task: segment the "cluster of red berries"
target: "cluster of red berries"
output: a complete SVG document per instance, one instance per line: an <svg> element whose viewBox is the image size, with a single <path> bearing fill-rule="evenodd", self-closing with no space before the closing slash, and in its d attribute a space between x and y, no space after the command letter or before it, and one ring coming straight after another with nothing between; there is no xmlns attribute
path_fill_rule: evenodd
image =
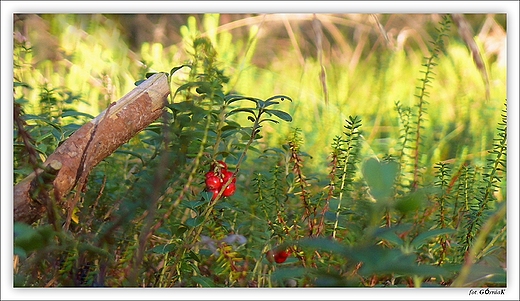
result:
<svg viewBox="0 0 520 301"><path fill-rule="evenodd" d="M282 249L276 250L278 249L272 249L267 252L266 256L268 260L268 261L272 262L281 263L285 262L291 253L291 250L289 249Z"/></svg>
<svg viewBox="0 0 520 301"><path fill-rule="evenodd" d="M205 178L206 190L212 193L212 200L215 200L217 196L220 192L224 185L231 179L231 183L225 187L222 193L222 197L227 197L231 196L235 193L236 189L236 179L233 175L233 172L227 170L227 164L222 161L218 161L214 164L212 164L211 170L205 174Z"/></svg>

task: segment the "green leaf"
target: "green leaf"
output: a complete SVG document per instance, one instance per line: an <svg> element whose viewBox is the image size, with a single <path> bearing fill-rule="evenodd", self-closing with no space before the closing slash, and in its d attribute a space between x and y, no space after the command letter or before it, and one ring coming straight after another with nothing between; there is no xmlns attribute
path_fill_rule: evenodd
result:
<svg viewBox="0 0 520 301"><path fill-rule="evenodd" d="M232 125L226 125L221 128L222 133L223 132L232 130L236 130L240 128L241 127L234 124Z"/></svg>
<svg viewBox="0 0 520 301"><path fill-rule="evenodd" d="M400 249L389 249L378 246L371 246L367 247L356 248L351 251L351 258L355 261L364 262L358 273L363 276L369 276L375 274L393 274L413 276L413 275L422 276L428 276L447 275L449 272L445 269L437 266L421 265L417 263L416 255L412 254L404 254Z"/></svg>
<svg viewBox="0 0 520 301"><path fill-rule="evenodd" d="M187 83L182 85L178 87L173 96L173 98L180 92L184 90L187 90L193 87L196 87L200 85L200 83L196 82L189 82Z"/></svg>
<svg viewBox="0 0 520 301"><path fill-rule="evenodd" d="M148 72L145 74L145 78L147 79L154 75L155 74L159 73L157 72ZM165 73L163 72L158 72L161 73Z"/></svg>
<svg viewBox="0 0 520 301"><path fill-rule="evenodd" d="M51 137L52 136L52 132L48 132L48 133L42 135L38 137L35 141L36 143L40 143L41 142L47 138Z"/></svg>
<svg viewBox="0 0 520 301"><path fill-rule="evenodd" d="M207 277L199 276L194 276L190 278L202 287L216 287L216 285L213 280Z"/></svg>
<svg viewBox="0 0 520 301"><path fill-rule="evenodd" d="M289 268L280 268L273 272L271 276L272 281L280 283L283 283L283 280L288 279L299 278L309 274L312 270L307 268L301 267L293 267Z"/></svg>
<svg viewBox="0 0 520 301"><path fill-rule="evenodd" d="M267 118L263 119L258 123L268 122L279 123L279 121L273 119Z"/></svg>
<svg viewBox="0 0 520 301"><path fill-rule="evenodd" d="M90 114L76 111L70 110L71 111L67 111L63 112L62 117L68 117L70 116L75 117L82 116L87 117L91 119L93 119L95 118L91 115Z"/></svg>
<svg viewBox="0 0 520 301"><path fill-rule="evenodd" d="M170 252L174 250L176 246L175 244L171 244L172 243L168 244L160 245L154 247L154 248L148 250L148 252L152 253L161 254L165 254Z"/></svg>
<svg viewBox="0 0 520 301"><path fill-rule="evenodd" d="M222 138L226 138L235 134L239 132L239 130L235 129L229 129L225 131L222 131L222 135L221 136Z"/></svg>
<svg viewBox="0 0 520 301"><path fill-rule="evenodd" d="M231 210L240 211L240 209L236 207L232 204L231 203L224 200L221 201L215 205L215 209L227 209Z"/></svg>
<svg viewBox="0 0 520 301"><path fill-rule="evenodd" d="M428 242L428 240L434 237L445 234L450 234L458 232L454 229L434 229L419 234L413 239L410 245L414 248L417 248L424 244Z"/></svg>
<svg viewBox="0 0 520 301"><path fill-rule="evenodd" d="M19 86L31 89L33 88L28 84L23 82L15 82L17 81L13 82L13 87L21 87Z"/></svg>
<svg viewBox="0 0 520 301"><path fill-rule="evenodd" d="M227 113L226 116L228 117L235 114L240 112L244 112L249 113L253 115L253 117L256 117L254 110L250 108L236 108L238 109L234 109Z"/></svg>
<svg viewBox="0 0 520 301"><path fill-rule="evenodd" d="M399 169L399 164L393 161L385 162L380 161L374 158L370 158L363 164L363 176L370 189L370 193L378 202L387 203L393 194L393 185Z"/></svg>
<svg viewBox="0 0 520 301"><path fill-rule="evenodd" d="M257 98L252 97L248 97L239 95L229 95L225 97L225 101L226 101L228 105L234 102L242 100L248 100L254 103L258 106L258 103L263 100L261 100Z"/></svg>
<svg viewBox="0 0 520 301"><path fill-rule="evenodd" d="M227 126L237 128L241 128L241 125L239 123L232 120L226 119L225 121L227 124Z"/></svg>
<svg viewBox="0 0 520 301"><path fill-rule="evenodd" d="M285 121L290 122L292 121L292 119L291 115L283 111L274 109L267 109L263 112L274 115L281 119Z"/></svg>
<svg viewBox="0 0 520 301"><path fill-rule="evenodd" d="M196 88L196 92L200 94L209 94L212 92L213 88L210 82L200 82L199 85L200 86Z"/></svg>
<svg viewBox="0 0 520 301"><path fill-rule="evenodd" d="M277 96L273 96L267 99L266 98L266 102L269 102L275 99L280 99L282 101L286 99L292 102L292 99L290 97L283 95L275 95Z"/></svg>
<svg viewBox="0 0 520 301"><path fill-rule="evenodd" d="M170 73L170 77L171 76L176 72L181 69L185 67L187 67L191 68L191 65L183 64L183 65L175 67L171 69L169 75Z"/></svg>
<svg viewBox="0 0 520 301"><path fill-rule="evenodd" d="M185 223L186 226L192 228L199 226L205 220L201 217L197 217L193 218L188 218Z"/></svg>
<svg viewBox="0 0 520 301"><path fill-rule="evenodd" d="M209 202L212 198L213 194L212 192L204 191L200 193L202 194L201 195L206 202Z"/></svg>
<svg viewBox="0 0 520 301"><path fill-rule="evenodd" d="M194 105L192 101L184 101L180 102L168 104L165 106L169 108L174 112L176 111L180 112L184 112L192 110L194 107Z"/></svg>
<svg viewBox="0 0 520 301"><path fill-rule="evenodd" d="M410 193L396 200L394 208L399 211L403 214L406 214L410 212L414 212L419 209L423 207L427 200L428 199L427 194L435 193L440 189L436 187L426 187L418 190L412 193Z"/></svg>
<svg viewBox="0 0 520 301"><path fill-rule="evenodd" d="M74 132L80 128L81 128L81 125L72 123L66 125L62 128L64 136L67 137Z"/></svg>
<svg viewBox="0 0 520 301"><path fill-rule="evenodd" d="M407 231L411 229L413 225L409 224L402 224L389 228L379 228L375 231L374 236L375 237L386 240L398 246L402 246L404 245L404 241L399 237L398 233L402 233Z"/></svg>
<svg viewBox="0 0 520 301"><path fill-rule="evenodd" d="M128 150L121 150L119 149L115 151L115 153L124 154L126 154L131 155L141 160L141 161L144 165L144 160L140 154L136 152Z"/></svg>
<svg viewBox="0 0 520 301"><path fill-rule="evenodd" d="M298 246L302 248L309 248L315 250L323 251L328 252L335 254L341 254L345 255L349 253L349 250L344 246L334 240L326 238L310 238L308 239L303 239L298 241Z"/></svg>
<svg viewBox="0 0 520 301"><path fill-rule="evenodd" d="M28 114L24 114L26 115L21 116L22 120L26 121L33 120L46 120L46 118L38 115Z"/></svg>
<svg viewBox="0 0 520 301"><path fill-rule="evenodd" d="M265 108L269 106L275 105L280 103L277 101L265 101L262 103L262 107Z"/></svg>
<svg viewBox="0 0 520 301"><path fill-rule="evenodd" d="M18 247L19 246L14 246L13 250L13 254L18 256L23 259L26 259L28 254L27 253L24 248Z"/></svg>
<svg viewBox="0 0 520 301"><path fill-rule="evenodd" d="M479 263L472 266L469 274L463 286L473 286L471 287L479 286L485 283L507 284L507 274L505 269L501 267L492 267Z"/></svg>
<svg viewBox="0 0 520 301"><path fill-rule="evenodd" d="M183 200L181 204L185 207L194 210L202 205L207 203L207 201L191 201ZM210 194L210 192L209 192L205 192L203 193ZM210 197L211 199L211 196Z"/></svg>
<svg viewBox="0 0 520 301"><path fill-rule="evenodd" d="M14 232L14 246L24 251L27 253L40 249L46 246L49 242L54 232L51 225L47 225L34 228L24 223L15 223L13 228Z"/></svg>

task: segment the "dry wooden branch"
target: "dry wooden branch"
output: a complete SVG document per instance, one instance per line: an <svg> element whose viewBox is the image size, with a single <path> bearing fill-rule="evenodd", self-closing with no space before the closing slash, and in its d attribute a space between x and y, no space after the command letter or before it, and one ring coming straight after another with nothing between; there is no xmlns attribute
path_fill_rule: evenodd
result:
<svg viewBox="0 0 520 301"><path fill-rule="evenodd" d="M127 94L100 114L96 118L84 125L59 146L54 153L50 155L44 163L44 168L33 173L28 176L14 187L14 221L19 222L32 223L40 219L49 206L48 201L53 200L59 208L73 209L73 204L66 204L65 197L76 185L81 186L89 174L96 165L135 135L161 116L167 97L170 93L168 82L165 74L155 74Z"/></svg>

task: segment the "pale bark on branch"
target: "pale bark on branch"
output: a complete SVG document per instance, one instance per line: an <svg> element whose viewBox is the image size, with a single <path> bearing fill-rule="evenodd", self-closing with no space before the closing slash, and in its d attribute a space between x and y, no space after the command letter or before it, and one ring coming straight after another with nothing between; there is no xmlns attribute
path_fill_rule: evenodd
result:
<svg viewBox="0 0 520 301"><path fill-rule="evenodd" d="M170 93L169 85L165 74L155 74L110 106L95 118L80 128L58 147L55 152L51 154L43 164L44 168L32 173L23 180L14 186L14 222L32 223L40 219L48 208L55 208L49 202L55 202L56 208L65 208L69 213L75 204L71 200L67 201L67 196L74 187L81 189L85 182L87 177L94 167L105 158L162 115L164 107L167 102L167 97Z"/></svg>

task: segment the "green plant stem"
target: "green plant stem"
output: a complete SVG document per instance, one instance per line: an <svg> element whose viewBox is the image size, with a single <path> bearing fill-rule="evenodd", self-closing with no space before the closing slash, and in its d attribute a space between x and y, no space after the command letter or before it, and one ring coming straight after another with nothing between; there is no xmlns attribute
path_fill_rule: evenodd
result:
<svg viewBox="0 0 520 301"><path fill-rule="evenodd" d="M422 277L415 275L411 278L413 278L414 287L416 288L420 288L422 284L423 280L423 277Z"/></svg>
<svg viewBox="0 0 520 301"><path fill-rule="evenodd" d="M223 193L225 189L232 181L234 177L238 174L240 165L244 159L248 149L256 137L256 133L259 127L260 119L261 113L262 115L262 110L260 110L252 128L252 133L250 138L239 158L238 162L237 162L235 171L233 177L230 177L226 183L223 183L222 187L219 192L215 199L211 201L204 211L201 215L204 217L204 221L206 221L213 209L216 204L222 197ZM203 223L199 226L198 226L196 235L194 237L195 240L199 237L202 230ZM192 228L189 234L192 234L195 228Z"/></svg>
<svg viewBox="0 0 520 301"><path fill-rule="evenodd" d="M349 154L347 154L345 163L342 172L342 176L341 180L340 193L338 199L339 200L337 209L335 217L335 221L332 236L335 240L339 219L339 215L342 201L344 192L343 191L345 186L347 174L348 162L347 162ZM349 151L347 152L350 152L350 148Z"/></svg>
<svg viewBox="0 0 520 301"><path fill-rule="evenodd" d="M430 73L432 73L433 63L434 58L437 56L434 53L431 57L429 57L427 62L425 65L427 69L426 69L424 77L422 80L423 83L420 89L420 95L418 96L419 100L417 116L417 124L415 132L415 143L413 159L414 159L413 178L412 187L412 191L415 191L417 189L419 180L419 160L420 154L419 150L421 142L421 124L422 118L425 112L425 103L426 105L425 97L427 96L426 87L429 86L430 78Z"/></svg>
<svg viewBox="0 0 520 301"><path fill-rule="evenodd" d="M203 138L196 157L193 163L193 167L189 176L187 182L184 186L180 194L174 203L170 207L163 217L160 222L155 225L154 229L157 230L163 222L169 218L175 208L179 205L183 198L185 193L188 191L195 177L198 165L203 154L206 143L207 143L209 130L211 124L211 120L210 115L208 115ZM188 244L184 247L180 249L175 258L179 259L183 257L186 251L186 249L192 245L193 241L198 238L198 234L197 236L193 237L192 243ZM192 227L185 237L192 237L193 228ZM175 265L175 266L178 271L178 265L181 264L179 260Z"/></svg>
<svg viewBox="0 0 520 301"><path fill-rule="evenodd" d="M221 189L215 199L211 201L201 214L200 216L203 216L203 221L198 227L192 228L187 232L185 236L192 239L190 243L185 244L185 247L179 249L179 252L176 257L178 261L175 265L177 270L180 262L187 249L192 246L199 237L202 231L203 227L214 207L221 198L224 191L227 186L231 183L233 179L239 171L239 167L245 157L247 151L254 140L256 132L259 127L260 117L262 112L261 110L256 119L252 128L252 132L251 136L242 153L237 163L235 172L233 177L231 177L227 182L223 184ZM207 135L209 131L210 118L208 116L208 121L207 126L201 147L199 151L200 155L203 151L205 142L207 139Z"/></svg>

